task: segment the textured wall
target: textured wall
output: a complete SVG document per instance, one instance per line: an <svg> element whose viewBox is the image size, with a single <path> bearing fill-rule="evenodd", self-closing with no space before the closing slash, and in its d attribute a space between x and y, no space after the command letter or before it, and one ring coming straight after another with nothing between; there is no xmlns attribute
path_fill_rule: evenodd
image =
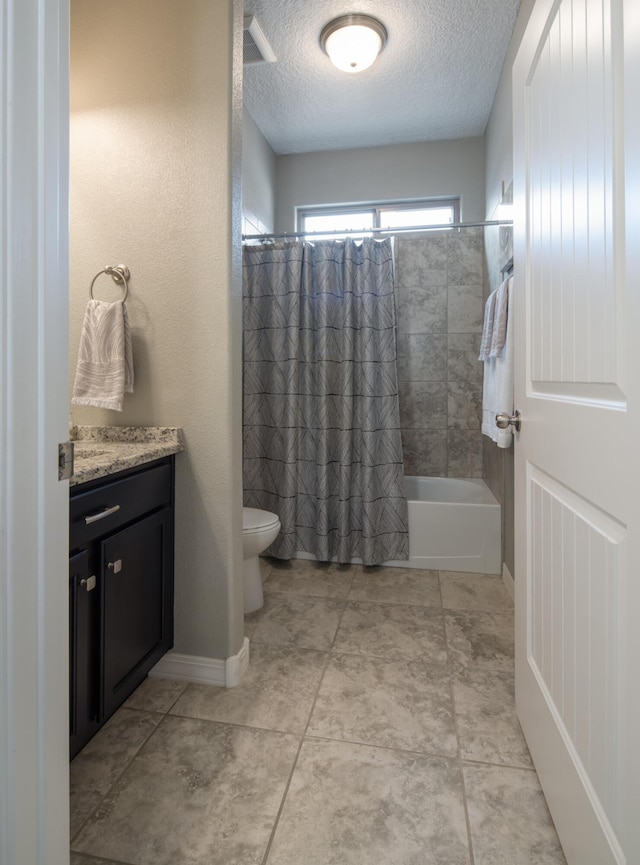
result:
<svg viewBox="0 0 640 865"><path fill-rule="evenodd" d="M482 321L483 275L483 238L481 228L405 236L396 238L396 280L398 307L400 405L405 471L408 475L465 477L482 477L481 407L482 389L482 365L478 360Z"/></svg>
<svg viewBox="0 0 640 865"><path fill-rule="evenodd" d="M176 567L176 650L221 659L239 651L243 638L241 510L241 297L240 264L241 70L232 56L240 47L242 4L235 3L236 28L233 33L234 0L74 0L72 7L71 216L71 364L74 371L80 330L91 277L106 264L127 263L132 274L128 307L132 330L136 381L134 395L126 395L123 413L73 406L74 421L86 424L176 425L185 428L186 450L177 460ZM107 276L96 282L96 296L105 299L117 296Z"/></svg>
<svg viewBox="0 0 640 865"><path fill-rule="evenodd" d="M301 206L419 199L423 198L461 196L461 219L468 221L484 219L484 137L449 141L437 141L349 150L309 153L276 157L276 231L295 231L295 208Z"/></svg>
<svg viewBox="0 0 640 865"><path fill-rule="evenodd" d="M242 194L243 234L271 233L274 229L275 189L275 172L276 156L248 111L244 107L243 114L242 162Z"/></svg>

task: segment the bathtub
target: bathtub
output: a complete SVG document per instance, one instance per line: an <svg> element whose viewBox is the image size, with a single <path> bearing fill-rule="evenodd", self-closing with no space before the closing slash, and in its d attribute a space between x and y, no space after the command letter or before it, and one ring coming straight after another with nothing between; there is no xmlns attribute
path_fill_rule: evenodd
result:
<svg viewBox="0 0 640 865"><path fill-rule="evenodd" d="M404 481L408 501L410 552L410 560L385 562L389 566L500 574L502 570L501 553L501 513L499 504L483 480L475 479L417 477L407 476Z"/></svg>
<svg viewBox="0 0 640 865"><path fill-rule="evenodd" d="M450 478L407 476L404 482L408 502L410 558L406 560L385 561L386 566L498 574L502 573L501 548L501 512L499 504L483 480ZM314 560L314 556L298 550L294 557ZM354 558L352 563L361 563L360 559Z"/></svg>

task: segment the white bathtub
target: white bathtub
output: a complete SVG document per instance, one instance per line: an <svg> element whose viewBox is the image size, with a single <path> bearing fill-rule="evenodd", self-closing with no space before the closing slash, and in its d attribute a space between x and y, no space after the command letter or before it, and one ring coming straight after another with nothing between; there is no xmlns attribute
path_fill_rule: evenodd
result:
<svg viewBox="0 0 640 865"><path fill-rule="evenodd" d="M408 500L410 556L408 560L387 561L386 565L400 567L500 574L502 570L501 553L501 513L499 504L483 480L475 479L416 477L405 477L405 487ZM314 560L314 556L298 550L294 557ZM353 558L353 563L361 563L360 559Z"/></svg>
<svg viewBox="0 0 640 865"><path fill-rule="evenodd" d="M408 502L409 520L410 556L409 561L395 561L385 563L392 566L500 574L502 569L501 556L501 507L483 480L476 479L405 477L405 486Z"/></svg>

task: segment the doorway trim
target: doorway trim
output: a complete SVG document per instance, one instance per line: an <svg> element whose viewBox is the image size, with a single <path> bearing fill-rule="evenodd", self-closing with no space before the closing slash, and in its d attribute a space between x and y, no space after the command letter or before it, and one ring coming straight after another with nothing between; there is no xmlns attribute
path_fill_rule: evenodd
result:
<svg viewBox="0 0 640 865"><path fill-rule="evenodd" d="M3 60L0 70L0 182L2 204L0 214L0 430L0 684L0 861L9 865L69 865L68 686L68 484L57 480L57 444L67 438L68 402L68 186L69 0L5 0L0 18L0 40Z"/></svg>

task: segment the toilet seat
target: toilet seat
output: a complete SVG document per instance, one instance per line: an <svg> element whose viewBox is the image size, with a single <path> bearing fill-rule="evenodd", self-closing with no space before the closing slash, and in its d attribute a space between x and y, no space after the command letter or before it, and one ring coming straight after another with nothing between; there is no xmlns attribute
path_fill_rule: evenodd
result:
<svg viewBox="0 0 640 865"><path fill-rule="evenodd" d="M249 534L266 531L276 526L279 522L278 516L270 512L255 508L243 507L243 534Z"/></svg>

